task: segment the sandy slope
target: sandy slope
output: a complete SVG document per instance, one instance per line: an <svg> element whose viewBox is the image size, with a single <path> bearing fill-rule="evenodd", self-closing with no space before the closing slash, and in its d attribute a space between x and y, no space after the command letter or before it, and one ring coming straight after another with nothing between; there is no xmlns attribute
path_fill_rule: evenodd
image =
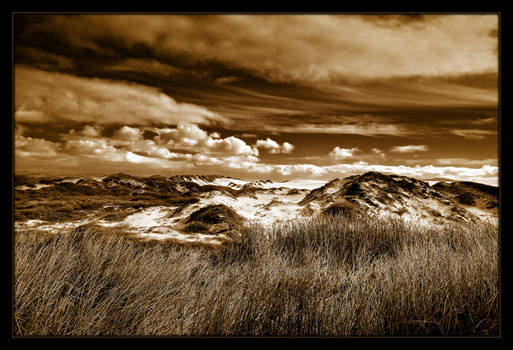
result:
<svg viewBox="0 0 513 350"><path fill-rule="evenodd" d="M456 201L456 195L462 191L457 184L446 187L434 186L435 184L401 176L387 176L377 173L367 173L360 176L353 176L328 182L317 180L295 180L278 182L264 181L249 181L227 177L199 176L183 176L170 178L169 187L186 196L193 194L198 202L182 206L170 205L158 205L147 207L115 221L104 220L94 212L89 213L90 219L61 222L47 222L40 220L28 220L24 222L16 222L16 229L35 228L45 231L56 231L73 228L88 223L92 223L107 227L120 227L128 234L144 239L159 240L171 239L176 241L220 244L229 239L225 234L205 234L205 232L181 232L183 222L199 209L212 205L223 205L232 210L244 219L247 224L253 221L265 224L271 224L278 221L287 221L324 212L333 206L348 206L369 216L384 217L397 217L406 221L430 225L438 225L453 220L468 222L479 220L497 220L497 208L487 208L494 195L472 190L476 199L475 205L464 205ZM89 184L110 190L122 185L134 193L152 191L153 182L123 174L117 174L113 177L97 177L82 181L84 178L68 178L53 180L54 183ZM17 186L17 190L36 190L52 186L52 184L34 183L35 187ZM166 178L161 177L152 179L159 182L156 186L158 192L167 182ZM197 185L202 186L207 190L198 190ZM192 190L190 183L197 187ZM464 190L471 188L462 185Z"/></svg>

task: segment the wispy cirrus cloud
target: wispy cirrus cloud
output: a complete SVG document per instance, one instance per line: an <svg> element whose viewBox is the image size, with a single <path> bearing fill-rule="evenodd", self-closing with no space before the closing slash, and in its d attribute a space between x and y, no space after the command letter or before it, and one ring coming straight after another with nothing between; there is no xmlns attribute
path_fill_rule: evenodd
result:
<svg viewBox="0 0 513 350"><path fill-rule="evenodd" d="M391 152L402 153L424 152L426 152L430 149L425 145L405 145L403 146L395 146L390 149Z"/></svg>
<svg viewBox="0 0 513 350"><path fill-rule="evenodd" d="M456 129L449 131L453 134L467 139L474 140L482 140L490 136L497 135L497 131L493 130L473 129Z"/></svg>
<svg viewBox="0 0 513 350"><path fill-rule="evenodd" d="M486 117L477 119L469 122L470 124L479 125L493 125L498 123L498 118L494 116L490 117Z"/></svg>
<svg viewBox="0 0 513 350"><path fill-rule="evenodd" d="M481 167L487 165L494 166L498 166L498 159L496 158L477 159L461 158L441 158L437 159L436 163L440 165L445 165L471 167Z"/></svg>
<svg viewBox="0 0 513 350"><path fill-rule="evenodd" d="M277 126L273 127L269 126L264 126L263 129L277 131L283 133L300 133L309 134L313 133L324 134L348 134L368 136L388 135L395 136L403 136L415 134L419 132L413 128L409 128L403 125L399 125L383 123L370 123L348 124L344 124L343 122L340 124L300 124L284 126Z"/></svg>

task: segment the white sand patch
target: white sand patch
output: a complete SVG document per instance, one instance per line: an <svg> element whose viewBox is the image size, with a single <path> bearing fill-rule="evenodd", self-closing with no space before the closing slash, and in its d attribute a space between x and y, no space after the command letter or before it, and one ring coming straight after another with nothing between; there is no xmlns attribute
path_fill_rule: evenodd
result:
<svg viewBox="0 0 513 350"><path fill-rule="evenodd" d="M181 193L184 193L188 191L186 187L180 184L177 184L175 187L175 189Z"/></svg>
<svg viewBox="0 0 513 350"><path fill-rule="evenodd" d="M264 223L268 222L268 223L293 220L298 217L301 216L300 212L303 208L302 206L291 204L277 204L279 205L274 205L269 208L271 209L266 210L264 214L260 217L259 221Z"/></svg>
<svg viewBox="0 0 513 350"><path fill-rule="evenodd" d="M262 205L268 202L264 199L256 197L257 199L249 197L240 197L236 198L221 194L216 193L212 197L208 198L202 198L202 206L207 205L211 205L222 204L227 206L231 208L238 214L242 216L247 219L256 219L258 210L257 206Z"/></svg>
<svg viewBox="0 0 513 350"><path fill-rule="evenodd" d="M273 222L280 220L286 220L293 219L299 215L299 212L303 207L296 204L303 198L303 194L284 196L278 196L272 193L256 193L255 198L247 196L232 197L216 191L211 193L208 197L200 199L200 206L222 204L227 206L243 217L248 220L253 220Z"/></svg>
<svg viewBox="0 0 513 350"><path fill-rule="evenodd" d="M137 236L138 238L150 240L157 240L162 241L171 239L187 243L195 243L212 244L219 245L226 241L231 240L226 236L221 234L219 235L210 235L197 233L185 234L179 232L174 230L168 230L167 232L159 233L151 232L153 233L138 233Z"/></svg>
<svg viewBox="0 0 513 350"><path fill-rule="evenodd" d="M279 187L284 187L294 189L301 189L312 190L323 186L329 181L323 180L302 180L298 179L300 180L293 180L285 182L279 183Z"/></svg>
<svg viewBox="0 0 513 350"><path fill-rule="evenodd" d="M55 232L72 229L91 222L88 220L81 220L65 222L53 223L49 223L47 221L32 219L33 220L28 220L24 222L15 222L15 229L37 229L42 231Z"/></svg>
<svg viewBox="0 0 513 350"><path fill-rule="evenodd" d="M170 207L165 207L159 206L147 208L137 213L127 216L123 221L115 223L97 222L103 226L125 226L127 232L133 233L137 238L152 240L165 240L170 239L184 242L195 243L222 244L223 241L230 240L226 235L211 235L199 233L183 233L174 229L173 226L178 219L189 216L194 211L200 208L198 205L192 205L178 215L170 218L170 213L176 208Z"/></svg>
<svg viewBox="0 0 513 350"><path fill-rule="evenodd" d="M170 220L166 218L170 213L173 208L171 207L166 207L159 206L147 208L137 213L127 216L122 222L122 223L134 228L145 229L157 226L167 225L172 224Z"/></svg>
<svg viewBox="0 0 513 350"><path fill-rule="evenodd" d="M239 188L243 186L248 183L250 182L248 181L231 178L217 178L210 184L228 187Z"/></svg>
<svg viewBox="0 0 513 350"><path fill-rule="evenodd" d="M121 183L130 185L136 187L146 188L147 186L147 185L143 183L133 179L121 179L120 181Z"/></svg>
<svg viewBox="0 0 513 350"><path fill-rule="evenodd" d="M15 187L15 189L20 190L37 190L48 187L52 186L54 185L46 184L35 184L35 187L29 187L24 185Z"/></svg>
<svg viewBox="0 0 513 350"><path fill-rule="evenodd" d="M59 182L64 183L70 183L77 184L78 181L82 180L82 178L69 178L67 179L62 180Z"/></svg>
<svg viewBox="0 0 513 350"><path fill-rule="evenodd" d="M199 184L220 185L218 186L230 187L235 189L239 189L243 186L249 184L253 185L255 187L266 189L280 188L313 190L324 185L329 181L323 180L315 180L301 179L286 181L267 182L263 181L250 181L225 177L227 178L216 178L213 182L199 181L193 181Z"/></svg>
<svg viewBox="0 0 513 350"><path fill-rule="evenodd" d="M408 214L407 213L400 216L394 213L383 211L377 213L375 216L381 220L388 220L386 219L398 220L398 219L406 223L416 226L442 227L444 225L432 220L432 218L424 217Z"/></svg>
<svg viewBox="0 0 513 350"><path fill-rule="evenodd" d="M37 219L31 219L24 222L25 225L30 226L36 226L41 225L45 223L45 221Z"/></svg>
<svg viewBox="0 0 513 350"><path fill-rule="evenodd" d="M467 206L463 207L468 211L476 216L480 219L484 221L489 221L494 223L498 223L498 219L497 215L493 213L479 208Z"/></svg>

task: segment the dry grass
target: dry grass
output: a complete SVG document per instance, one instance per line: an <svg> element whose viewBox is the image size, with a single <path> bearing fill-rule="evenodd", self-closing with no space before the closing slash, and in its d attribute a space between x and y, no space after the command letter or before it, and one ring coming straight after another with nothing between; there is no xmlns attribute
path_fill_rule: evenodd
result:
<svg viewBox="0 0 513 350"><path fill-rule="evenodd" d="M237 242L218 248L133 241L117 231L90 227L54 235L36 235L28 231L17 233L15 243L15 284L14 329L15 335L77 335L84 336L137 335L141 336L164 335L286 336L319 335L327 336L392 335L482 335L499 335L499 308L497 227L485 224L477 226L452 226L442 229L422 228L396 221L371 221L360 218L324 218L276 224L272 227L250 226Z"/></svg>

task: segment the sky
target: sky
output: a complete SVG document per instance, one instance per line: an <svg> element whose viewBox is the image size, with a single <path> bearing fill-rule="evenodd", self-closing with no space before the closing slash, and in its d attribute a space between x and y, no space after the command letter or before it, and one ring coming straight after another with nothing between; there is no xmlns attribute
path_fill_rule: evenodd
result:
<svg viewBox="0 0 513 350"><path fill-rule="evenodd" d="M14 160L16 173L67 176L103 175L122 172L140 176L186 174L213 174L250 179L334 179L371 171L416 177L421 179L444 178L498 185L498 61L498 15L494 14L386 14L189 14L13 14L14 82Z"/></svg>

